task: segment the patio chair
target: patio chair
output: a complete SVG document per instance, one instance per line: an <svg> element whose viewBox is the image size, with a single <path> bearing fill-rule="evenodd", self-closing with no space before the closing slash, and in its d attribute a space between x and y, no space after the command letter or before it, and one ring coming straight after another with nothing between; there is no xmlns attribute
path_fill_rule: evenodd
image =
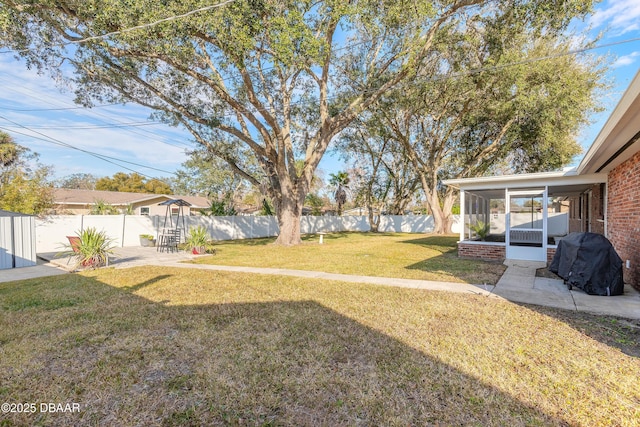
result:
<svg viewBox="0 0 640 427"><path fill-rule="evenodd" d="M160 235L159 240L158 250L163 253L166 248L167 251L176 252L178 251L178 246L180 242L180 235L181 237L180 229L169 229L171 230L166 230Z"/></svg>

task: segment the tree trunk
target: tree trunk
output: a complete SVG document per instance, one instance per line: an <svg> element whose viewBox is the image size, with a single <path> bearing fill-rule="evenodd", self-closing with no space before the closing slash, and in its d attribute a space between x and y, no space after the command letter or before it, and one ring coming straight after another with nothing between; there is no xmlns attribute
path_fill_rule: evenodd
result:
<svg viewBox="0 0 640 427"><path fill-rule="evenodd" d="M300 222L302 214L302 210L306 193L298 188L293 191L283 191L280 195L280 199L276 204L276 212L279 228L279 235L274 243L278 245L289 246L297 245L302 243L301 237Z"/></svg>
<svg viewBox="0 0 640 427"><path fill-rule="evenodd" d="M370 226L370 232L378 233L379 229L380 220L381 218L379 213L376 217L376 215L374 215L373 209L370 205L368 208L368 218Z"/></svg>
<svg viewBox="0 0 640 427"><path fill-rule="evenodd" d="M453 223L452 209L453 203L453 192L448 190L441 204L438 195L436 191L431 192L431 196L428 199L429 206L431 209L434 220L434 234L450 234Z"/></svg>
<svg viewBox="0 0 640 427"><path fill-rule="evenodd" d="M434 228L433 233L438 234L450 234L453 221L452 215L453 195L452 191L448 188L441 206L438 193L435 188L431 188L424 173L418 172L423 190L425 194L427 203L431 211L434 221ZM435 173L432 177L432 182L437 183L437 177Z"/></svg>

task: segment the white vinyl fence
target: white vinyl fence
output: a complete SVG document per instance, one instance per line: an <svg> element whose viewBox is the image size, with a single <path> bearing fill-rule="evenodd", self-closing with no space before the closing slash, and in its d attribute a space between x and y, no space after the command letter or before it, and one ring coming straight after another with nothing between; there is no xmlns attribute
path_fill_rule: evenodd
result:
<svg viewBox="0 0 640 427"><path fill-rule="evenodd" d="M70 215L66 216L53 216L36 220L36 247L38 252L57 252L63 250L63 245L68 243L67 236L74 236L81 230L91 227L105 231L109 237L113 239L116 246L140 246L139 235L144 234L158 235L164 224L164 216L118 215ZM237 216L217 217L185 216L184 230L201 225L206 227L210 236L215 240L232 240L276 236L279 230L276 218L271 216ZM366 216L302 216L301 221L301 234L311 234L321 232L360 231L369 231L370 227ZM433 230L433 217L424 215L410 215L406 216L383 216L379 228L381 232L427 233ZM458 216L454 216L455 222L453 232L458 233ZM179 226L183 227L181 218Z"/></svg>

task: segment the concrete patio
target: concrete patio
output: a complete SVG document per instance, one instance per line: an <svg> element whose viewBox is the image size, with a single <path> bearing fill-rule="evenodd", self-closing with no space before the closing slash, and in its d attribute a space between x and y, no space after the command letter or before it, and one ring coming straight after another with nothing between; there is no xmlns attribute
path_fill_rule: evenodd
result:
<svg viewBox="0 0 640 427"><path fill-rule="evenodd" d="M505 262L508 268L495 286L490 286L379 277L346 275L314 271L292 270L282 269L193 264L184 262L199 257L185 252L158 252L154 247L126 247L116 249L116 254L110 266L118 269L144 265L148 266L190 268L260 274L281 275L382 285L475 294L516 302L598 314L610 315L633 319L640 319L640 292L626 284L624 295L611 297L591 296L578 289L568 290L562 280L536 277L536 270L547 266L542 262L518 261ZM38 266L0 271L0 282L50 276L68 273L73 264L68 258L56 258L55 253L41 253Z"/></svg>
<svg viewBox="0 0 640 427"><path fill-rule="evenodd" d="M570 292L562 279L555 279L536 277L536 269L547 267L545 262L520 261L506 261L507 269L494 288L493 293L511 301L558 308L624 317L629 318L640 319L640 293L629 285L625 285L624 294L612 297L588 295L582 290L574 288Z"/></svg>

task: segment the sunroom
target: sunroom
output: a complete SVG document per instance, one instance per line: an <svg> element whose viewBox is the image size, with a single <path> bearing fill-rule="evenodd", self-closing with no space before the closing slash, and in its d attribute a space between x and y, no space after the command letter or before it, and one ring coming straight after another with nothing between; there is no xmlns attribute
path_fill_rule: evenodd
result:
<svg viewBox="0 0 640 427"><path fill-rule="evenodd" d="M458 252L460 257L499 260L509 259L516 260L547 261L553 257L559 241L570 232L583 231L606 232L606 174L580 175L573 169L565 171L446 180L444 184L455 187L460 193L461 222Z"/></svg>

